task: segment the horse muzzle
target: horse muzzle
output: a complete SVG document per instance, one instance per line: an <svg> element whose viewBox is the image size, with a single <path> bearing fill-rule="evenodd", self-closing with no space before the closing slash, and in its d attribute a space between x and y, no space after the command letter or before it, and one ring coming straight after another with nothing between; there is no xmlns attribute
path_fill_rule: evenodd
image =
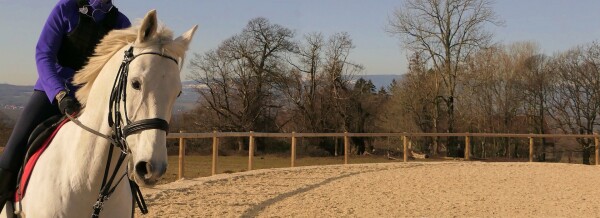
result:
<svg viewBox="0 0 600 218"><path fill-rule="evenodd" d="M167 162L156 163L158 162L152 162L140 161L135 164L135 178L138 183L143 186L151 186L155 185L158 181L164 174L167 168Z"/></svg>

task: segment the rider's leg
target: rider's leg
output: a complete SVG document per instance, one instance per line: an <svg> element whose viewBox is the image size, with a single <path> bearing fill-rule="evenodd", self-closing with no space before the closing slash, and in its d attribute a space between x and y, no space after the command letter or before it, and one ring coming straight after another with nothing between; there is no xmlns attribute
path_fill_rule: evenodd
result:
<svg viewBox="0 0 600 218"><path fill-rule="evenodd" d="M29 136L36 126L50 117L60 113L56 106L49 101L45 93L41 91L34 91L27 104L21 114L15 126L0 158L0 211L7 199L13 192L16 185L16 180L17 174L24 161L23 160L28 148L27 142Z"/></svg>

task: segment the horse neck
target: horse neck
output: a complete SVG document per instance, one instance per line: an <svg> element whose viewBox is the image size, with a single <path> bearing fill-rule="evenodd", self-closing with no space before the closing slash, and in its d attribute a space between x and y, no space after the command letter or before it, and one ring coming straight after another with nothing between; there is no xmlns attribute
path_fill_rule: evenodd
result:
<svg viewBox="0 0 600 218"><path fill-rule="evenodd" d="M117 69L112 70L113 67L108 67L108 70L103 70L94 83L94 87L91 89L85 109L78 118L82 124L106 136L111 136L112 132L111 128L108 123L109 101L110 90L105 87L112 88L112 82L110 78L115 78ZM98 136L80 128L81 133L79 141L81 145L76 146L76 151L83 159L85 167L88 171L88 176L91 181L98 182L102 179L106 165L106 162L111 144L109 140ZM115 164L121 152L119 148L113 148L112 157L111 168L114 168ZM120 170L124 172L126 164L121 166ZM112 174L113 169L109 170Z"/></svg>

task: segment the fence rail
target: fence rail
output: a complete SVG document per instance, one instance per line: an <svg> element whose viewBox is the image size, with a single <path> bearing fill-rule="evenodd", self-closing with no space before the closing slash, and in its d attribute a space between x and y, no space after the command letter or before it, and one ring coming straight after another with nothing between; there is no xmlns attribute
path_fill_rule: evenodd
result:
<svg viewBox="0 0 600 218"><path fill-rule="evenodd" d="M209 133L187 133L183 132L175 133L170 133L166 138L173 139L179 139L179 173L178 178L184 178L185 140L186 139L203 139L212 138L212 175L217 174L219 138L240 137L248 137L249 144L248 170L253 170L255 138L290 138L291 142L291 167L295 167L297 144L297 138L336 137L344 138L344 164L348 164L349 153L350 147L349 142L351 137L397 137L402 138L403 144L403 161L408 163L408 145L412 137L465 137L465 161L470 159L471 146L470 143L472 137L487 137L510 138L529 138L529 162L533 162L533 159L535 138L594 138L595 146L595 164L599 166L600 152L600 139L598 134L514 134L492 133L350 133L346 132L342 133L298 133L294 132L288 133L239 132L215 132Z"/></svg>

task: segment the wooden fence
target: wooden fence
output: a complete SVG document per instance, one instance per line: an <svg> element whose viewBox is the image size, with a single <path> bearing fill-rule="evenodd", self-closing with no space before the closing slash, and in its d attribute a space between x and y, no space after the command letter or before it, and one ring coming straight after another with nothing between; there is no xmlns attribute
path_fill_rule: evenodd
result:
<svg viewBox="0 0 600 218"><path fill-rule="evenodd" d="M595 164L599 165L600 152L599 145L600 142L598 134L589 135L569 134L508 134L486 133L350 133L346 132L342 133L272 133L250 132L215 132L209 133L172 133L168 135L168 139L179 139L179 165L178 178L184 178L185 140L186 139L201 139L212 138L212 175L217 174L219 138L236 137L249 137L249 144L248 171L253 169L255 142L255 138L261 137L264 138L291 138L291 167L295 167L297 146L297 138L322 137L343 137L344 145L344 164L348 164L350 145L350 137L400 137L403 141L403 161L408 162L408 145L411 137L465 137L465 160L470 160L471 146L470 142L472 137L490 137L513 138L529 138L529 162L533 162L534 144L536 138L594 138L595 146Z"/></svg>

